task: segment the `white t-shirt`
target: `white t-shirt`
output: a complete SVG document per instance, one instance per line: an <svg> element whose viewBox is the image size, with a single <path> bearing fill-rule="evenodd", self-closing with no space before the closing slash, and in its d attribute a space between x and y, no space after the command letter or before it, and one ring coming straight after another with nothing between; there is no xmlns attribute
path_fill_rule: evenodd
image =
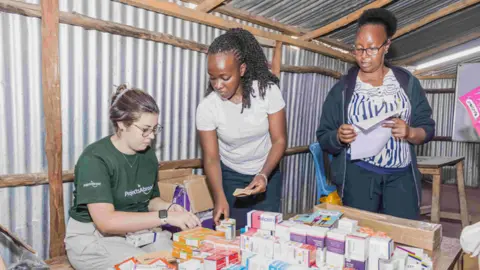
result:
<svg viewBox="0 0 480 270"><path fill-rule="evenodd" d="M265 162L272 145L269 130L269 126L268 115L278 112L286 106L280 90L277 85L273 84L266 90L265 99L261 98L258 92L258 85L257 81L253 81L252 86L255 97L250 96L251 104L251 108L245 108L241 114L242 104L235 104L228 100L224 101L220 97L216 92L210 93L207 97L202 100L198 106L196 114L196 123L198 131L206 131L217 130L220 158L223 163L230 168L242 174L254 175L260 172Z"/></svg>

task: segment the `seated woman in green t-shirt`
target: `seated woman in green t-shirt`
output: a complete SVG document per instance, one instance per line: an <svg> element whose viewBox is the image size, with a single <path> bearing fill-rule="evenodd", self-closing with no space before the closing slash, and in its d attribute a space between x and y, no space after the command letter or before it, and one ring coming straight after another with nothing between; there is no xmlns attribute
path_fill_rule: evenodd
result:
<svg viewBox="0 0 480 270"><path fill-rule="evenodd" d="M127 234L136 233L168 224L185 229L200 226L201 222L196 216L177 205L172 205L159 198L160 193L157 182L158 162L154 151L150 146L158 129L158 118L159 110L155 101L149 94L137 89L131 89L122 84L112 98L109 115L116 133L106 137L88 146L81 155L75 167L74 194L74 201L70 212L65 241L67 254L71 264L77 269L106 269L129 258L143 253L171 249L170 233L165 232L157 233L154 243L143 245L135 244Z"/></svg>

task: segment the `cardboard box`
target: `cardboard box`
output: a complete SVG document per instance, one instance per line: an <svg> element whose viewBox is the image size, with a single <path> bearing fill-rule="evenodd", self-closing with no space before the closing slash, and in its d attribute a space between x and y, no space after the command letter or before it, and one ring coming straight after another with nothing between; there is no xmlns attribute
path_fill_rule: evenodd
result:
<svg viewBox="0 0 480 270"><path fill-rule="evenodd" d="M160 191L160 196L163 200L168 202L172 202L177 186L183 186L188 196L190 203L190 212L196 213L203 212L214 208L213 200L207 184L205 176L197 175L189 175L176 178L164 179L159 180L158 184Z"/></svg>
<svg viewBox="0 0 480 270"><path fill-rule="evenodd" d="M441 225L418 221L399 218L360 210L348 207L328 204L323 204L315 206L314 210L323 209L337 210L342 212L344 216L353 219L358 220L360 226L366 226L378 231L382 231L388 234L395 242L432 251L439 247L442 239L442 229Z"/></svg>

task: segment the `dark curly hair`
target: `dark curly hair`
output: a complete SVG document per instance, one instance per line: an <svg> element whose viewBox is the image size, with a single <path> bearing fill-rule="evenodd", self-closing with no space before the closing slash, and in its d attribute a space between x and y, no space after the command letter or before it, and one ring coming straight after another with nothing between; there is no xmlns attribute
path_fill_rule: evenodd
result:
<svg viewBox="0 0 480 270"><path fill-rule="evenodd" d="M380 25L384 26L388 38L393 37L397 29L397 20L394 14L390 11L384 8L376 8L372 9L369 9L363 12L358 21L358 29L365 25L372 24Z"/></svg>
<svg viewBox="0 0 480 270"><path fill-rule="evenodd" d="M258 80L259 92L260 96L264 98L268 86L272 84L279 84L279 79L275 75L271 73L268 67L268 62L264 53L260 45L256 39L249 31L239 28L232 28L222 35L216 38L209 47L208 54L213 54L231 52L233 53L240 64L246 63L246 70L244 75L241 79L242 89L243 87L242 106L242 113L245 108L250 108L251 105L250 96L255 97L253 92L252 83L254 80ZM211 93L214 89L210 83L207 90L207 94Z"/></svg>

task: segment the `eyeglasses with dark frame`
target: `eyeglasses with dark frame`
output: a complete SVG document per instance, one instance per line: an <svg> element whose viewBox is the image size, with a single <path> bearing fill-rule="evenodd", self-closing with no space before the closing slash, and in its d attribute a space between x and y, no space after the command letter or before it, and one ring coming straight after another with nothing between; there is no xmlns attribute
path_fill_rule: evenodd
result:
<svg viewBox="0 0 480 270"><path fill-rule="evenodd" d="M365 48L366 49L358 48L354 47L351 52L355 55L359 56L363 55L363 52L367 52L365 53L369 56L376 56L381 48L387 44L389 40L388 38L385 42L383 42L381 46L377 47Z"/></svg>
<svg viewBox="0 0 480 270"><path fill-rule="evenodd" d="M156 135L161 131L163 127L159 125L157 125L151 129L149 128L144 128L140 127L135 124L132 124L140 130L142 131L142 135L143 137L147 137L151 134L154 133L154 135Z"/></svg>

